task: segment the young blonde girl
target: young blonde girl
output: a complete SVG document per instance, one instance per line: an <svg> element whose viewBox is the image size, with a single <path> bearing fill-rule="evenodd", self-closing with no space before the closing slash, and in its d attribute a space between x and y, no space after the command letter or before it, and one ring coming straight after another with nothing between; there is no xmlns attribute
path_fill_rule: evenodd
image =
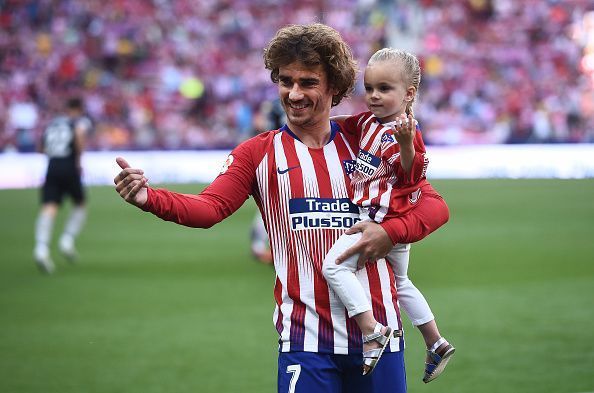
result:
<svg viewBox="0 0 594 393"><path fill-rule="evenodd" d="M406 226L411 243L421 239L441 226L449 217L447 206L439 194L430 186L425 177L428 161L425 155L425 147L412 108L420 84L421 74L418 59L410 53L385 47L374 54L366 66L364 79L366 103L370 111L354 116L332 118L341 124L347 133L360 135L359 150L351 179L352 200L360 209L360 220L371 220L380 223L388 219L406 219L413 214L422 224L418 228ZM342 235L326 256L323 267L324 276L347 309L349 316L355 320L363 334L364 367L363 374L369 374L376 366L393 335L399 335L400 330L379 323L374 316L365 290L354 274L367 261L358 261L358 254L341 262L341 254L360 239L360 233ZM410 244L397 244L386 257L394 270L399 303L414 324L422 333L428 349L424 378L426 383L436 378L442 372L455 350L440 334L435 319L425 298L409 279L407 274Z"/></svg>

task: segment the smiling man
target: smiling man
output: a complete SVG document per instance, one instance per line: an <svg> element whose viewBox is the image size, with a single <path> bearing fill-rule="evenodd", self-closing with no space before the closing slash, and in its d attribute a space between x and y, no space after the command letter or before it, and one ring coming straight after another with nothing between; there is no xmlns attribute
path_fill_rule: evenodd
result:
<svg viewBox="0 0 594 393"><path fill-rule="evenodd" d="M116 159L122 170L114 180L117 192L128 202L163 219L188 226L207 228L219 222L237 210L249 196L253 196L262 214L269 234L276 274L274 293L276 304L273 320L279 335L278 392L338 393L391 392L406 392L402 337L391 337L381 361L371 376L362 376L362 335L334 292L330 291L322 273L323 260L333 243L359 219L358 210L350 201L350 178L359 136L346 134L339 125L329 120L329 111L353 90L357 69L350 50L337 31L323 24L307 25L293 25L280 29L264 50L264 60L273 82L278 85L279 96L287 116L287 124L277 130L262 133L238 146L232 152L219 176L200 195L189 195L148 187L142 170L131 168L123 158ZM394 234L405 231L400 222L380 224L368 222L355 224L356 230L362 232L362 238L347 254L359 253L363 258L374 261L357 273L371 300L376 320L401 329L393 272L383 258L396 242L404 242Z"/></svg>

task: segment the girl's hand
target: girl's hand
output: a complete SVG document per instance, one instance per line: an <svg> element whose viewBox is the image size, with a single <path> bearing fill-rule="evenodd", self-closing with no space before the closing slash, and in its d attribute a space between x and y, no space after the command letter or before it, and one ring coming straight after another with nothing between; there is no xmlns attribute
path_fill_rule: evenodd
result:
<svg viewBox="0 0 594 393"><path fill-rule="evenodd" d="M408 118L405 114L401 114L399 118L396 120L396 124L394 126L394 135L398 143L402 146L411 146L414 140L416 132L416 126L417 122L412 115L408 115Z"/></svg>

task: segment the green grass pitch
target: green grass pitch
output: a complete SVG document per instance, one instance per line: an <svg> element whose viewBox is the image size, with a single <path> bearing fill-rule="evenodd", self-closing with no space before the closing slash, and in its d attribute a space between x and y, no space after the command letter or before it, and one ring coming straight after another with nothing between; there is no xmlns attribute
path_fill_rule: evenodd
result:
<svg viewBox="0 0 594 393"><path fill-rule="evenodd" d="M89 188L90 207L87 227L79 239L80 263L71 267L54 252L57 270L51 278L38 273L32 260L33 228L38 207L36 190L0 190L0 393L51 393L276 392L276 334L272 323L274 270L250 259L248 230L255 208L252 200L229 219L209 230L190 229L167 223L122 202L111 187ZM429 300L443 334L453 342L458 350L443 376L426 386L421 381L424 351L420 335L405 321L407 344L406 356L409 392L520 392L555 392L578 393L594 391L594 180L444 180L432 182L450 204L451 219L448 225L412 248L410 275ZM176 191L195 192L201 188L194 185L171 185ZM55 232L60 230L65 211L61 213Z"/></svg>

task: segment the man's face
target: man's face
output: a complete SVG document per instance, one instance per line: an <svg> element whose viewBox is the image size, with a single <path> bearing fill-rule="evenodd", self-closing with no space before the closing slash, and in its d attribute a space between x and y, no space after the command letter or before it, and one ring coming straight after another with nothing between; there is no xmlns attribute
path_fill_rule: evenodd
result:
<svg viewBox="0 0 594 393"><path fill-rule="evenodd" d="M327 76L321 65L313 67L305 65L298 61L279 68L279 96L283 107L286 113L289 127L295 131L293 128L304 128L321 127L325 129L329 120L329 115L332 104L333 91L328 84Z"/></svg>

